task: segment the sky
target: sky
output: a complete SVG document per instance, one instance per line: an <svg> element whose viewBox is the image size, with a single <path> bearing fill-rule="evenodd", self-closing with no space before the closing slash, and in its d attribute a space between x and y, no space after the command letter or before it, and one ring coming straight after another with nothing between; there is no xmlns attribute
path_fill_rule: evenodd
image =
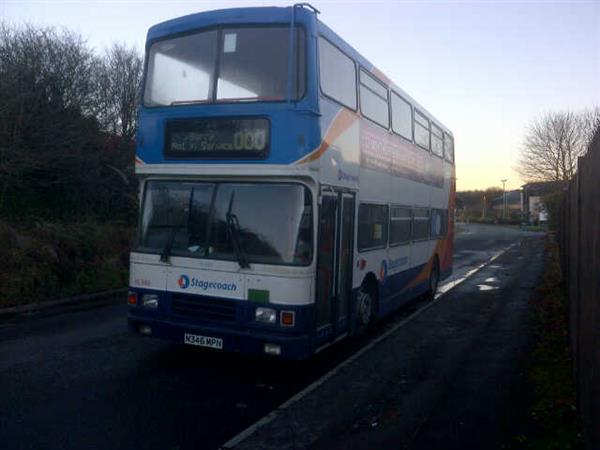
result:
<svg viewBox="0 0 600 450"><path fill-rule="evenodd" d="M600 105L600 0L576 1L355 1L312 0L312 4L321 11L320 18L404 90L417 100L454 133L455 138L458 190L479 189L501 185L500 179L508 179L506 189L517 189L523 182L515 169L527 126L537 117L550 111L575 110ZM155 23L195 12L232 7L265 5L288 6L292 2L270 1L114 1L0 0L0 19L14 25L24 24L62 26L81 33L98 52L117 41L143 49L147 29Z"/></svg>

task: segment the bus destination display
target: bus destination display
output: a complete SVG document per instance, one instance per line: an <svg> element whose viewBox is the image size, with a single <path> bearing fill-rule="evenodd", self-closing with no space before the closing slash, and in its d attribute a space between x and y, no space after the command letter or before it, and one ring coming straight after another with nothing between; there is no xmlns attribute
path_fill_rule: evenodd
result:
<svg viewBox="0 0 600 450"><path fill-rule="evenodd" d="M200 158L207 157L266 157L269 145L269 121L264 118L208 118L200 119L171 121L167 123L166 131L165 156L172 157Z"/></svg>

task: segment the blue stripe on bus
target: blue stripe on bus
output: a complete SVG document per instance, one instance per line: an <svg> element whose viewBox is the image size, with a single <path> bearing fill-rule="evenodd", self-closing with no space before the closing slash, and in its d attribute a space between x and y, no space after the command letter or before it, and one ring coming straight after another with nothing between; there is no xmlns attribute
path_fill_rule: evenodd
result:
<svg viewBox="0 0 600 450"><path fill-rule="evenodd" d="M415 279L425 266L424 264L392 275L388 275L383 282L380 279L379 288L380 295L378 316L383 316L405 304L419 295L425 293L428 287L428 282L418 284L407 289L408 284Z"/></svg>
<svg viewBox="0 0 600 450"><path fill-rule="evenodd" d="M129 308L129 314L131 318L163 321L167 321L173 324L207 326L219 328L226 330L236 330L240 329L281 333L283 335L292 335L305 334L313 329L314 317L314 304L304 305L285 305L269 303L265 304L257 303L246 300L240 300L191 294L182 294L171 292L132 288L129 290L138 294L138 305ZM288 327L279 325L259 324L254 319L255 309L262 306L272 308L278 311L293 311L295 315L295 327ZM141 304L141 298L144 293L159 295L159 307L155 310L144 308Z"/></svg>

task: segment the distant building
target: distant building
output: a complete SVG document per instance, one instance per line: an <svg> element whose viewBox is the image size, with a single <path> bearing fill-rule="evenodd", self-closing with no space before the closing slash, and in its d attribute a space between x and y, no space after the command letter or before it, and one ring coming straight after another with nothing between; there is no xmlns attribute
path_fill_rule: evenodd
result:
<svg viewBox="0 0 600 450"><path fill-rule="evenodd" d="M563 189L567 184L564 182L550 181L548 182L535 182L522 185L521 192L521 208L524 222L531 223L543 223L548 221L548 211L544 202L544 196Z"/></svg>
<svg viewBox="0 0 600 450"><path fill-rule="evenodd" d="M516 220L520 220L522 211L521 192L520 190L511 190L513 191L508 191L492 199L491 206L493 214L491 214L497 218L503 218ZM504 205L506 201L506 213L504 213Z"/></svg>

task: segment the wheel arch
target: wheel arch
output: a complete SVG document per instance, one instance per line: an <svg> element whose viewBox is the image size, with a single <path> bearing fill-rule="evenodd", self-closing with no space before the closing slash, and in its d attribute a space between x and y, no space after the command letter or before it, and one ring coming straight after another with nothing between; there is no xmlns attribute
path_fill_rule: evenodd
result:
<svg viewBox="0 0 600 450"><path fill-rule="evenodd" d="M372 271L366 274L361 283L361 288L367 290L371 296L374 304L374 308L375 318L379 316L379 282L376 276Z"/></svg>

